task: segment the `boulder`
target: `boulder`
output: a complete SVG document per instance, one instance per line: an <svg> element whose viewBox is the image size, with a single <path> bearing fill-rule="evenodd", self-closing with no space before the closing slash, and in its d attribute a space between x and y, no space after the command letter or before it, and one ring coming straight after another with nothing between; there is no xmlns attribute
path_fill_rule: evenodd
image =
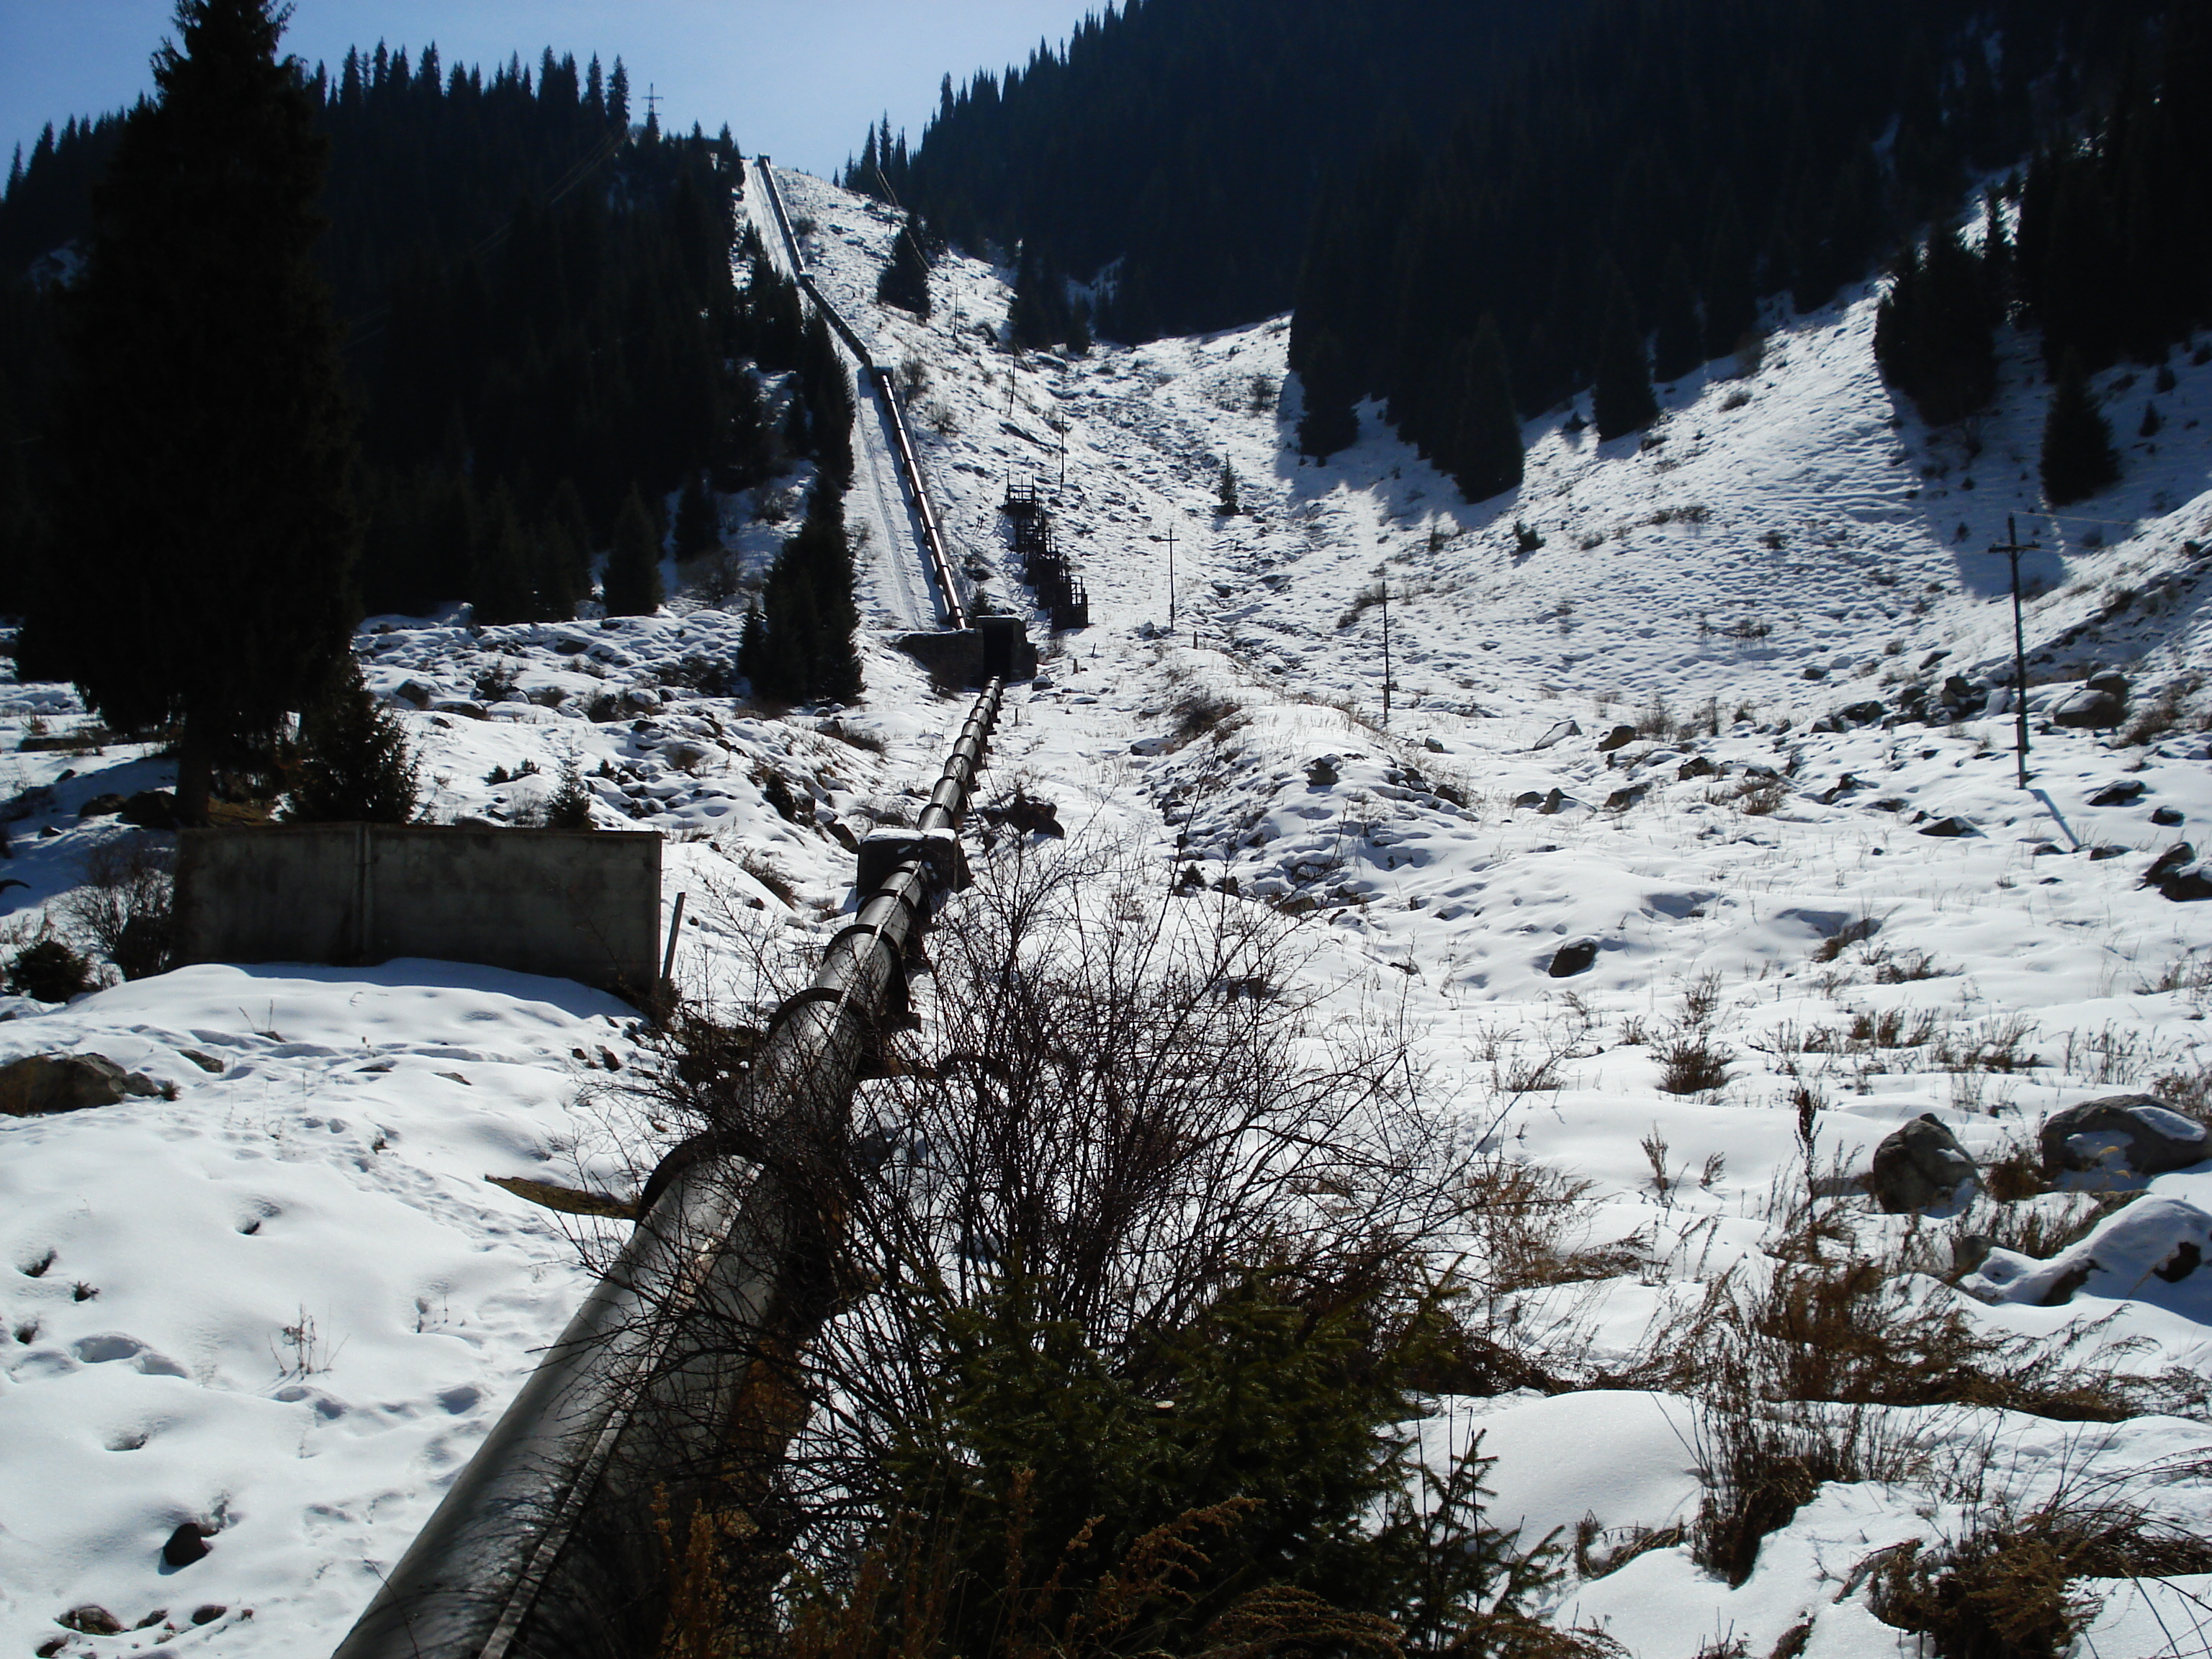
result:
<svg viewBox="0 0 2212 1659"><path fill-rule="evenodd" d="M2150 816L2153 823L2162 827L2174 827L2185 823L2185 815L2179 809L2168 805L2162 805L2154 809Z"/></svg>
<svg viewBox="0 0 2212 1659"><path fill-rule="evenodd" d="M2177 902L2200 902L2212 897L2212 878L2209 879L2197 861L2191 843L2182 842L2167 848L2148 869L2140 884L2157 888L2167 900Z"/></svg>
<svg viewBox="0 0 2212 1659"><path fill-rule="evenodd" d="M1534 750L1540 750L1553 747L1567 737L1581 735L1581 730L1575 721L1570 719L1554 723L1532 746Z"/></svg>
<svg viewBox="0 0 2212 1659"><path fill-rule="evenodd" d="M1933 821L1922 826L1917 833L1932 837L1951 838L1972 836L1979 833L1969 821L1957 816L1948 816Z"/></svg>
<svg viewBox="0 0 2212 1659"><path fill-rule="evenodd" d="M1879 1209L1889 1214L1906 1213L1952 1201L1959 1196L1961 1186L1978 1181L1975 1163L1948 1127L1932 1115L1923 1115L1887 1134L1876 1146L1866 1188Z"/></svg>
<svg viewBox="0 0 2212 1659"><path fill-rule="evenodd" d="M2198 1323L2212 1315L2212 1273L2203 1270L2212 1257L2212 1214L2181 1198L2152 1193L2106 1217L2080 1242L2044 1261L2002 1249L1990 1249L1976 1270L1959 1283L1960 1290L1984 1302L2051 1307L2064 1305L2083 1291L2106 1302L2135 1301L2166 1308Z"/></svg>
<svg viewBox="0 0 2212 1659"><path fill-rule="evenodd" d="M1584 937L1568 941L1557 948L1551 960L1548 969L1549 975L1555 978L1573 976L1587 971L1593 966L1600 943L1595 938Z"/></svg>
<svg viewBox="0 0 2212 1659"><path fill-rule="evenodd" d="M1309 786L1318 788L1332 787L1340 781L1339 757L1333 756L1317 757L1307 763L1306 775Z"/></svg>
<svg viewBox="0 0 2212 1659"><path fill-rule="evenodd" d="M1875 700L1865 700L1850 704L1837 711L1835 718L1857 725L1873 724L1881 720L1888 711L1881 702Z"/></svg>
<svg viewBox="0 0 2212 1659"><path fill-rule="evenodd" d="M1620 750L1636 739L1638 733L1635 727L1626 725L1617 725L1599 740L1596 746L1600 754L1609 754Z"/></svg>
<svg viewBox="0 0 2212 1659"><path fill-rule="evenodd" d="M121 1621L106 1609L95 1604L84 1604L60 1616L57 1622L71 1630L88 1636L106 1636L121 1634L125 1628Z"/></svg>
<svg viewBox="0 0 2212 1659"><path fill-rule="evenodd" d="M2090 797L2088 804L2094 806L2121 806L2131 805L2141 799L2147 791L2147 785L2140 780L2126 779L2110 783Z"/></svg>
<svg viewBox="0 0 2212 1659"><path fill-rule="evenodd" d="M173 793L167 791L142 791L131 795L119 808L118 816L125 822L142 829L160 831L174 830L179 823L176 799Z"/></svg>
<svg viewBox="0 0 2212 1659"><path fill-rule="evenodd" d="M37 1054L19 1058L0 1068L0 1115L32 1116L116 1104L128 1096L151 1097L162 1094L162 1087L140 1073L130 1073L103 1055L86 1054L71 1055Z"/></svg>
<svg viewBox="0 0 2212 1659"><path fill-rule="evenodd" d="M2089 674L2083 683L2089 690L2102 692L2118 698L2124 703L2130 695L2130 684L2126 678L2116 671L2108 670Z"/></svg>
<svg viewBox="0 0 2212 1659"><path fill-rule="evenodd" d="M1714 776L1719 773L1719 767L1705 755L1694 755L1681 763L1677 772L1678 780L1684 781Z"/></svg>
<svg viewBox="0 0 2212 1659"><path fill-rule="evenodd" d="M393 694L396 698L411 704L418 709L428 708L436 694L434 688L418 680L410 679L402 684Z"/></svg>
<svg viewBox="0 0 2212 1659"><path fill-rule="evenodd" d="M2193 1165L2212 1156L2212 1141L2204 1127L2144 1093L2100 1097L2063 1109L2046 1120L2039 1133L2042 1165L2046 1175L2088 1171L2146 1176Z"/></svg>
<svg viewBox="0 0 2212 1659"><path fill-rule="evenodd" d="M2063 697L2051 708L2051 719L2057 726L2081 729L2106 729L2120 726L2126 716L2126 700L2106 690L2086 688Z"/></svg>
<svg viewBox="0 0 2212 1659"><path fill-rule="evenodd" d="M214 1535L215 1529L189 1520L178 1526L165 1544L161 1553L163 1563L171 1569L180 1569L194 1564L206 1557L210 1552L206 1540Z"/></svg>
<svg viewBox="0 0 2212 1659"><path fill-rule="evenodd" d="M125 804L125 798L119 794L112 793L97 795L88 799L79 809L80 819L114 815L121 811Z"/></svg>

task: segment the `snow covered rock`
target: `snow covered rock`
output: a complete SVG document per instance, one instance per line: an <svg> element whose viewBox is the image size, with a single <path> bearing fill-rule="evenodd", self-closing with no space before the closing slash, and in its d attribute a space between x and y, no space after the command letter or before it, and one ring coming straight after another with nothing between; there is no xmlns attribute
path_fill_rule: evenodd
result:
<svg viewBox="0 0 2212 1659"><path fill-rule="evenodd" d="M1993 1249L1977 1272L1960 1282L1962 1290L1984 1302L2058 1307L2081 1293L2108 1300L2134 1300L2158 1305L2199 1322L2212 1321L2212 1276L2203 1269L2209 1251L2212 1251L2212 1214L2182 1199L2150 1194L2106 1218L2081 1243L2043 1262L2004 1249Z"/></svg>
<svg viewBox="0 0 2212 1659"><path fill-rule="evenodd" d="M1921 1210L1956 1200L1962 1188L1978 1180L1975 1163L1948 1127L1931 1114L1924 1114L1887 1134L1875 1149L1867 1188L1876 1205L1883 1212L1896 1214Z"/></svg>
<svg viewBox="0 0 2212 1659"><path fill-rule="evenodd" d="M1615 725L1597 744L1598 753L1607 754L1619 750L1635 740L1638 734L1635 727L1626 725Z"/></svg>
<svg viewBox="0 0 2212 1659"><path fill-rule="evenodd" d="M140 1073L130 1073L110 1059L94 1053L72 1055L38 1054L25 1056L0 1067L0 1115L33 1116L115 1104L130 1096L153 1097L162 1093L161 1086Z"/></svg>
<svg viewBox="0 0 2212 1659"><path fill-rule="evenodd" d="M2112 1096L2077 1103L2052 1115L2039 1132L2042 1162L2046 1174L2091 1171L2144 1176L2188 1167L2212 1155L2205 1128L2146 1094Z"/></svg>
<svg viewBox="0 0 2212 1659"><path fill-rule="evenodd" d="M2094 677L2082 690L2066 696L2051 708L2051 720L2058 726L2082 729L2104 729L2119 726L2126 716L2127 702L2124 681L2116 675L2101 675Z"/></svg>
<svg viewBox="0 0 2212 1659"><path fill-rule="evenodd" d="M2158 856L2144 874L2141 885L2157 888L2166 899L2182 903L2212 898L2212 878L2205 874L2190 842L2177 842Z"/></svg>

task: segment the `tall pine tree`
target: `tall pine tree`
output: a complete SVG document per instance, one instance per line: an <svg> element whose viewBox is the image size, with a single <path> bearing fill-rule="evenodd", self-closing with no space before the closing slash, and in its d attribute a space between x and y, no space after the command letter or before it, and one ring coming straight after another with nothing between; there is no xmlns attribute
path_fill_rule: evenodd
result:
<svg viewBox="0 0 2212 1659"><path fill-rule="evenodd" d="M1650 380L1644 338L1626 285L1617 272L1612 277L1605 322L1599 340L1593 401L1594 420L1600 440L1609 440L1640 429L1656 417L1658 410Z"/></svg>
<svg viewBox="0 0 2212 1659"><path fill-rule="evenodd" d="M1514 404L1507 357L1492 317L1484 314L1473 341L1462 346L1458 400L1461 418L1449 469L1469 501L1481 501L1520 484L1524 472L1520 419Z"/></svg>
<svg viewBox="0 0 2212 1659"><path fill-rule="evenodd" d="M352 617L348 579L360 533L347 485L354 446L325 288L313 263L325 153L297 60L276 54L285 13L273 0L178 0L170 42L153 59L157 94L130 118L98 194L88 270L65 300L69 378L55 428L55 556L35 579L21 650L25 674L71 678L103 717L121 726L178 722L179 818L204 822L215 765L264 738L325 685L347 648Z"/></svg>
<svg viewBox="0 0 2212 1659"><path fill-rule="evenodd" d="M2099 408L2077 360L2069 360L2059 378L2045 424L2040 456L2040 475L2046 501L2056 507L2085 499L2118 479L2119 469L2108 422Z"/></svg>
<svg viewBox="0 0 2212 1659"><path fill-rule="evenodd" d="M626 500L616 523L613 547L602 580L605 608L608 616L642 616L653 614L660 605L663 595L660 571L660 538L652 514L634 489Z"/></svg>

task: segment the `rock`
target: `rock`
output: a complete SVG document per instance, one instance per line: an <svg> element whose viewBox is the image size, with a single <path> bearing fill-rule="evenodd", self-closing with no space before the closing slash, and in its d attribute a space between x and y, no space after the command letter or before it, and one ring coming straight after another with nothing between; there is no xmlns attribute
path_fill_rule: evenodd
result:
<svg viewBox="0 0 2212 1659"><path fill-rule="evenodd" d="M1317 788L1332 787L1340 781L1339 757L1333 756L1317 757L1307 763L1306 775L1309 785Z"/></svg>
<svg viewBox="0 0 2212 1659"><path fill-rule="evenodd" d="M1599 947L1599 941L1594 938L1584 937L1565 942L1556 950L1548 967L1549 975L1555 978L1573 976L1587 971L1593 966Z"/></svg>
<svg viewBox="0 0 2212 1659"><path fill-rule="evenodd" d="M2125 699L2102 690L2086 689L2069 695L2052 707L2051 717L2057 726L2081 729L2106 729L2120 726L2126 715Z"/></svg>
<svg viewBox="0 0 2212 1659"><path fill-rule="evenodd" d="M1574 804L1559 788L1553 787L1545 796L1539 810L1545 815L1556 815L1569 805Z"/></svg>
<svg viewBox="0 0 2212 1659"><path fill-rule="evenodd" d="M1446 752L1444 744L1433 736L1424 738L1424 747L1431 752L1438 753Z"/></svg>
<svg viewBox="0 0 2212 1659"><path fill-rule="evenodd" d="M1921 827L1918 833L1929 836L1949 838L1973 836L1979 833L1968 820L1954 816L1950 816L1933 821Z"/></svg>
<svg viewBox="0 0 2212 1659"><path fill-rule="evenodd" d="M1719 773L1719 768L1710 758L1703 755L1696 755L1682 763L1677 772L1678 781L1687 781L1714 776Z"/></svg>
<svg viewBox="0 0 2212 1659"><path fill-rule="evenodd" d="M2145 1176L2191 1166L2212 1156L2212 1142L2203 1127L2162 1105L2155 1097L2143 1093L2100 1097L2065 1108L2046 1119L2038 1136L2045 1175L2087 1171Z"/></svg>
<svg viewBox="0 0 2212 1659"><path fill-rule="evenodd" d="M428 708L436 694L434 688L417 680L409 679L401 684L394 694L396 698L410 703L418 709Z"/></svg>
<svg viewBox="0 0 2212 1659"><path fill-rule="evenodd" d="M99 1107L120 1103L126 1096L155 1097L163 1094L162 1087L140 1073L128 1073L107 1057L94 1054L69 1055L38 1054L25 1056L0 1067L0 1115L32 1116Z"/></svg>
<svg viewBox="0 0 2212 1659"><path fill-rule="evenodd" d="M205 1540L214 1535L215 1529L194 1522L186 1522L177 1527L163 1547L161 1553L164 1564L173 1570L188 1566L205 1558L211 1552Z"/></svg>
<svg viewBox="0 0 2212 1659"><path fill-rule="evenodd" d="M1887 711L1882 703L1875 700L1864 700L1846 706L1836 712L1835 719L1859 725L1873 724L1881 720Z"/></svg>
<svg viewBox="0 0 2212 1659"><path fill-rule="evenodd" d="M435 700L432 706L436 712L479 720L486 720L490 717L483 705L471 699L454 697L445 697Z"/></svg>
<svg viewBox="0 0 2212 1659"><path fill-rule="evenodd" d="M1924 1114L1886 1135L1875 1150L1866 1190L1885 1213L1901 1214L1952 1201L1959 1196L1961 1186L1978 1181L1976 1164L1949 1128L1931 1114Z"/></svg>
<svg viewBox="0 0 2212 1659"><path fill-rule="evenodd" d="M114 815L121 811L125 804L125 798L117 793L104 793L88 799L79 809L80 819Z"/></svg>
<svg viewBox="0 0 2212 1659"><path fill-rule="evenodd" d="M1540 808L1544 805L1545 796L1540 792L1532 790L1523 792L1516 797L1512 804L1516 810L1529 810Z"/></svg>
<svg viewBox="0 0 2212 1659"><path fill-rule="evenodd" d="M1638 784L1623 787L1610 793L1605 803L1605 810L1614 812L1624 811L1641 802L1647 793L1647 786Z"/></svg>
<svg viewBox="0 0 2212 1659"><path fill-rule="evenodd" d="M1638 734L1635 727L1626 725L1617 725L1597 742L1598 753L1609 754L1620 750L1634 740Z"/></svg>
<svg viewBox="0 0 2212 1659"><path fill-rule="evenodd" d="M177 805L173 793L167 791L142 791L130 796L120 807L118 815L123 821L139 828L159 831L174 830L178 826Z"/></svg>
<svg viewBox="0 0 2212 1659"><path fill-rule="evenodd" d="M2175 902L2200 902L2212 897L2212 879L2208 878L2198 864L2191 842L2177 842L2161 854L2147 871L2139 885L2156 887L2166 899Z"/></svg>
<svg viewBox="0 0 2212 1659"><path fill-rule="evenodd" d="M179 1053L185 1059L204 1072L219 1075L226 1070L225 1062L204 1052L192 1049L179 1049Z"/></svg>
<svg viewBox="0 0 2212 1659"><path fill-rule="evenodd" d="M195 1626L204 1626L223 1617L228 1611L227 1606L210 1603L203 1605L194 1610L191 1616L191 1623Z"/></svg>
<svg viewBox="0 0 2212 1659"><path fill-rule="evenodd" d="M2130 684L2118 672L2107 670L2090 674L2084 681L2085 686L2091 690L2103 692L2125 702L2130 695Z"/></svg>
<svg viewBox="0 0 2212 1659"><path fill-rule="evenodd" d="M2185 822L2185 815L2178 809L2169 805L2162 805L2154 809L2150 816L2153 823L2164 827L2177 827Z"/></svg>
<svg viewBox="0 0 2212 1659"><path fill-rule="evenodd" d="M2089 799L2088 804L2094 806L2123 806L2133 804L2142 797L2147 790L2147 785L2139 780L2118 780L2100 790Z"/></svg>
<svg viewBox="0 0 2212 1659"><path fill-rule="evenodd" d="M82 1634L94 1636L117 1635L123 1632L125 1626L113 1614L96 1604L84 1604L60 1616L57 1622Z"/></svg>
<svg viewBox="0 0 2212 1659"><path fill-rule="evenodd" d="M2212 1275L2202 1271L2212 1254L2212 1214L2179 1197L2151 1193L2105 1218L2079 1243L2042 1261L2004 1249L1990 1249L1975 1272L1961 1281L1959 1288L1984 1302L2042 1306L2063 1306L2082 1291L2107 1302L2137 1301L2171 1310L2197 1322L2205 1318L2212 1297Z"/></svg>
<svg viewBox="0 0 2212 1659"><path fill-rule="evenodd" d="M1554 723L1532 746L1533 750L1540 750L1553 747L1567 737L1581 735L1581 730L1575 721L1570 719Z"/></svg>

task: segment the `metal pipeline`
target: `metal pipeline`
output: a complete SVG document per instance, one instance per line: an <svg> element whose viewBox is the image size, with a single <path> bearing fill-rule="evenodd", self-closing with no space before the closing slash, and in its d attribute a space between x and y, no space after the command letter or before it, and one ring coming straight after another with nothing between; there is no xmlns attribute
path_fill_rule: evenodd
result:
<svg viewBox="0 0 2212 1659"><path fill-rule="evenodd" d="M768 155L757 157L758 173L796 280L860 364L886 411L896 447L901 475L921 529L929 574L942 596L945 625L953 631L968 629L970 621L953 577L942 531L919 463L918 455L890 371L878 365L862 338L823 294L805 265Z"/></svg>
<svg viewBox="0 0 2212 1659"><path fill-rule="evenodd" d="M796 1418L772 1433L760 1430L763 1393L795 1400L785 1373L827 1307L818 1279L836 1228L791 1157L745 1157L746 1146L708 1133L672 1155L647 1187L635 1231L509 1406L336 1651L335 1659L632 1659L652 1648L665 1611L671 1496L704 1468L770 1462ZM768 1123L779 1148L841 1146L854 1086L876 1054L884 1019L903 1011L907 953L954 875L953 860L933 856L962 817L1002 699L1002 682L992 679L972 708L908 847L827 947L812 986L782 1004L755 1053L744 1085L750 1121Z"/></svg>

